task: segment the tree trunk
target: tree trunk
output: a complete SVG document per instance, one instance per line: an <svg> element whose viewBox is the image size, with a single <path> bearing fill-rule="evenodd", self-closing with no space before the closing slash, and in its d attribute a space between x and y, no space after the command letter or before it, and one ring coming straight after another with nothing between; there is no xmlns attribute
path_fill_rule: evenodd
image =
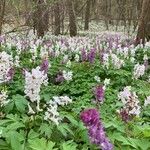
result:
<svg viewBox="0 0 150 150"><path fill-rule="evenodd" d="M87 0L86 6L85 19L85 23L84 30L88 30L89 28L90 12L91 2L91 0Z"/></svg>
<svg viewBox="0 0 150 150"><path fill-rule="evenodd" d="M48 31L49 19L49 15L48 8L45 2L45 0L33 0L36 2L35 11L33 13L33 26L35 31L37 32L37 36L39 37L43 37L46 32Z"/></svg>
<svg viewBox="0 0 150 150"><path fill-rule="evenodd" d="M61 20L60 19L60 2L58 1L54 4L54 8L55 20L55 27L54 31L55 29L54 33L55 35L59 35L60 33Z"/></svg>
<svg viewBox="0 0 150 150"><path fill-rule="evenodd" d="M66 0L67 6L69 17L69 24L70 36L73 37L71 36L76 36L77 34L77 30L76 19L74 10L73 1L71 0Z"/></svg>
<svg viewBox="0 0 150 150"><path fill-rule="evenodd" d="M6 4L5 0L0 0L0 36L2 33L2 26L4 22L4 18L5 10L5 4Z"/></svg>
<svg viewBox="0 0 150 150"><path fill-rule="evenodd" d="M136 45L140 43L141 40L143 44L145 43L145 39L149 37L150 35L150 0L143 0L142 9L142 10L139 21L138 27L138 31L136 39Z"/></svg>

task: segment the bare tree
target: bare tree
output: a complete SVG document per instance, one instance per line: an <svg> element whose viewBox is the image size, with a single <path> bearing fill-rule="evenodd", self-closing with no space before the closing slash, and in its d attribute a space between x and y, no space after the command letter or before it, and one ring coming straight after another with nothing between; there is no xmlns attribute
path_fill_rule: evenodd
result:
<svg viewBox="0 0 150 150"><path fill-rule="evenodd" d="M45 0L34 0L35 4L35 6L33 14L33 27L36 32L37 32L37 36L39 37L43 37L44 35L48 30L49 20L49 16L48 7Z"/></svg>
<svg viewBox="0 0 150 150"><path fill-rule="evenodd" d="M90 14L91 0L87 0L86 6L85 19L85 23L84 30L88 30L89 28L89 24Z"/></svg>
<svg viewBox="0 0 150 150"><path fill-rule="evenodd" d="M0 36L2 33L2 28L4 21L5 8L6 2L5 0L0 0Z"/></svg>
<svg viewBox="0 0 150 150"><path fill-rule="evenodd" d="M71 0L66 0L67 7L69 16L69 24L70 36L76 36L77 34L77 29L76 20L74 8L73 1Z"/></svg>
<svg viewBox="0 0 150 150"><path fill-rule="evenodd" d="M136 40L136 44L139 44L142 39L142 41L143 45L145 42L145 37L146 39L149 35L150 37L150 0L143 0L142 9L141 15L139 20L138 31Z"/></svg>
<svg viewBox="0 0 150 150"><path fill-rule="evenodd" d="M60 33L61 22L60 17L60 1L56 1L54 5L54 9L55 21L55 27L54 31L55 29L54 33L55 35L59 35Z"/></svg>

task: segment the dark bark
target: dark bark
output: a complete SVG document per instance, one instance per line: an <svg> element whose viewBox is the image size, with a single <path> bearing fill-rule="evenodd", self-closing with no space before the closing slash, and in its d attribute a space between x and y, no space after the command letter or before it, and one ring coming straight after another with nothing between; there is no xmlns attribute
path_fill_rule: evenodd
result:
<svg viewBox="0 0 150 150"><path fill-rule="evenodd" d="M142 9L142 10L139 21L138 27L138 31L136 39L136 45L140 43L141 40L143 44L145 43L145 39L149 37L150 35L150 0L143 0Z"/></svg>
<svg viewBox="0 0 150 150"><path fill-rule="evenodd" d="M87 0L86 8L85 17L85 23L84 30L88 30L89 28L90 14L91 4L91 0Z"/></svg>
<svg viewBox="0 0 150 150"><path fill-rule="evenodd" d="M0 0L0 36L2 33L2 28L4 21L5 7L6 3L5 0Z"/></svg>
<svg viewBox="0 0 150 150"><path fill-rule="evenodd" d="M48 30L49 20L49 15L48 8L45 2L45 0L34 0L35 4L35 9L33 13L33 27L36 32L37 32L37 36L39 37L43 37Z"/></svg>
<svg viewBox="0 0 150 150"><path fill-rule="evenodd" d="M77 30L76 19L74 9L73 1L71 0L66 0L67 7L69 16L69 24L70 36L73 37L71 36L76 36L77 34Z"/></svg>
<svg viewBox="0 0 150 150"><path fill-rule="evenodd" d="M54 4L54 8L55 20L55 27L54 31L55 29L54 33L55 35L59 35L60 33L61 22L60 15L60 2L58 1Z"/></svg>

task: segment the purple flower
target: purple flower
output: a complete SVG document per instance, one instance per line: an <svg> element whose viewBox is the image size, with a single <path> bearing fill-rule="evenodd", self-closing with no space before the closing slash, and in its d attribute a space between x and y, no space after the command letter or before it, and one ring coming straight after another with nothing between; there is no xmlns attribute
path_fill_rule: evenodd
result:
<svg viewBox="0 0 150 150"><path fill-rule="evenodd" d="M100 85L96 87L94 92L96 100L96 101L101 102L103 102L104 98L104 94L105 92L103 88L104 87Z"/></svg>
<svg viewBox="0 0 150 150"><path fill-rule="evenodd" d="M5 40L4 36L0 36L0 43L3 43Z"/></svg>
<svg viewBox="0 0 150 150"><path fill-rule="evenodd" d="M83 123L84 123L88 130L88 134L91 142L99 146L103 150L113 150L113 146L110 142L108 138L106 136L103 125L102 124L100 118L99 120L100 115L99 117L99 112L95 109L86 109L88 110L84 110L81 114L81 119Z"/></svg>
<svg viewBox="0 0 150 150"><path fill-rule="evenodd" d="M10 68L8 72L7 73L7 77L8 81L12 80L15 73L15 72L14 68Z"/></svg>
<svg viewBox="0 0 150 150"><path fill-rule="evenodd" d="M122 121L126 122L126 123L131 120L130 119L129 113L126 109L122 109L120 112L120 114Z"/></svg>
<svg viewBox="0 0 150 150"><path fill-rule="evenodd" d="M91 142L95 144L100 146L102 149L103 150L111 150L113 149L113 145L112 145L107 137L106 137L104 129L101 123L99 123L95 125L90 127L89 130L89 135Z"/></svg>
<svg viewBox="0 0 150 150"><path fill-rule="evenodd" d="M80 116L81 118L81 119L85 125L85 126L89 126L95 124L97 124L99 121L99 114L97 110L95 109L88 109L84 111L83 111Z"/></svg>
<svg viewBox="0 0 150 150"><path fill-rule="evenodd" d="M84 48L83 48L81 52L81 57L82 61L86 61L87 59L87 54Z"/></svg>
<svg viewBox="0 0 150 150"><path fill-rule="evenodd" d="M58 74L56 78L55 79L56 82L59 83L63 82L64 80L64 79L63 75Z"/></svg>
<svg viewBox="0 0 150 150"><path fill-rule="evenodd" d="M92 48L89 53L88 56L88 61L91 63L93 63L96 56L96 49L94 48Z"/></svg>
<svg viewBox="0 0 150 150"><path fill-rule="evenodd" d="M48 72L49 64L48 60L46 59L44 60L43 61L40 67L40 71L44 71L45 74Z"/></svg>

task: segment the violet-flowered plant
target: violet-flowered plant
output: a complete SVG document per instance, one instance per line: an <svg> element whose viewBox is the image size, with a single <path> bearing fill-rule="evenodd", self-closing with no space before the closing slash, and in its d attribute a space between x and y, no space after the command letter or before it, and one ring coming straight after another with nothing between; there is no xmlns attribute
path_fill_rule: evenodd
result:
<svg viewBox="0 0 150 150"><path fill-rule="evenodd" d="M106 136L103 125L100 119L99 112L95 109L87 109L87 110L82 111L80 116L82 121L88 130L88 134L91 142L97 145L103 150L113 150L113 146L110 142L108 138Z"/></svg>
<svg viewBox="0 0 150 150"><path fill-rule="evenodd" d="M104 86L100 85L99 84L96 88L95 86L94 93L96 102L103 103L104 99L105 89L104 91Z"/></svg>
<svg viewBox="0 0 150 150"><path fill-rule="evenodd" d="M47 59L45 61L44 59L40 67L40 71L44 71L45 74L47 74L49 67L49 63Z"/></svg>

